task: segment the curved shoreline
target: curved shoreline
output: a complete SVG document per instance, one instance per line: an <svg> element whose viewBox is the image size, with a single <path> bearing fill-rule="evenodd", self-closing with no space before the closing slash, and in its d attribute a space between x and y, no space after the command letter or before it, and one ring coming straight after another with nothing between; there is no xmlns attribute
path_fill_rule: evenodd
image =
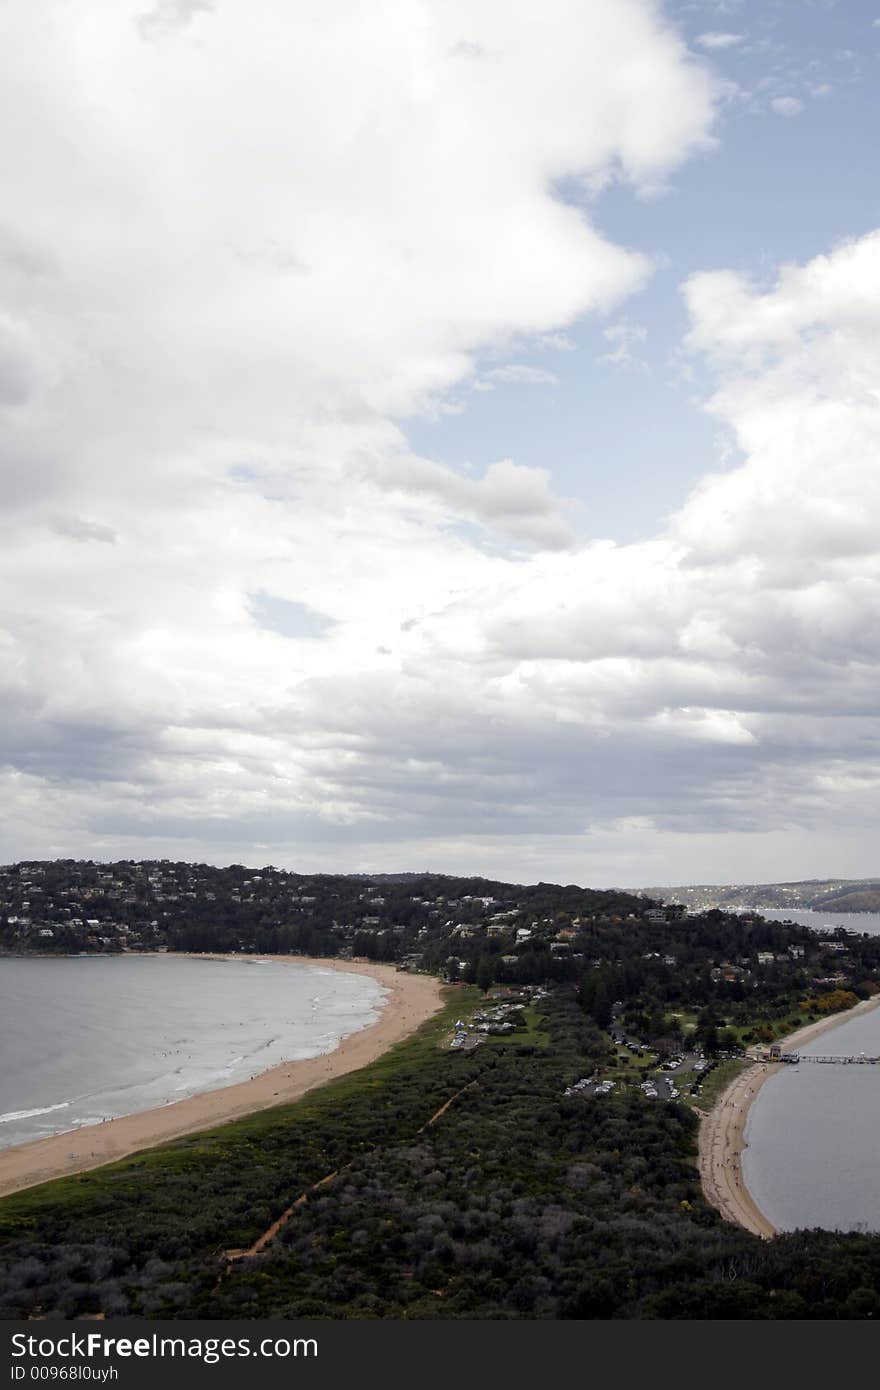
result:
<svg viewBox="0 0 880 1390"><path fill-rule="evenodd" d="M747 1146L746 1129L749 1110L765 1081L785 1064L756 1062L737 1076L719 1097L714 1107L701 1121L699 1133L699 1170L704 1195L726 1220L766 1239L776 1236L780 1232L762 1211L746 1186L742 1168L742 1153ZM853 1018L880 1006L880 995L861 1001L852 1008L804 1026L779 1041L784 1051L792 1051Z"/></svg>
<svg viewBox="0 0 880 1390"><path fill-rule="evenodd" d="M199 959L270 960L372 976L388 993L377 1021L345 1037L333 1051L306 1059L282 1063L245 1082L205 1092L154 1109L115 1118L104 1123L63 1132L0 1151L0 1198L48 1181L90 1170L194 1132L210 1129L267 1108L298 1100L309 1090L367 1065L430 1018L442 1006L441 983L435 976L400 973L392 966L364 961L295 956L236 955L227 956L216 953L162 953Z"/></svg>

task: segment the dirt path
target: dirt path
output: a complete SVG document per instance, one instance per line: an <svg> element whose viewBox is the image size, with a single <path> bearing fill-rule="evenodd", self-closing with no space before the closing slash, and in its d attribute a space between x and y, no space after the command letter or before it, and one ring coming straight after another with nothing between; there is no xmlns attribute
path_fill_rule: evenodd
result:
<svg viewBox="0 0 880 1390"><path fill-rule="evenodd" d="M469 1089L476 1084L476 1080L472 1080L463 1087L451 1097L416 1131L417 1135L423 1133L427 1128L431 1126L446 1112L456 1099L457 1099Z"/></svg>
<svg viewBox="0 0 880 1390"><path fill-rule="evenodd" d="M250 1247L224 1251L225 1260L230 1264L243 1259L251 1258L261 1253L286 1225L298 1209L306 1204L310 1192L315 1192L332 1182L338 1175L339 1170L335 1170L311 1186L306 1193L301 1194L257 1239Z"/></svg>

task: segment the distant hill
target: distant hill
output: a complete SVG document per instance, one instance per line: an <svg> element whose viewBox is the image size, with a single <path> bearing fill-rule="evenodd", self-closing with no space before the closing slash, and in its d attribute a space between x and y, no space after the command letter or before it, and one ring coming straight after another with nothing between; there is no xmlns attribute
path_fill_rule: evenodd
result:
<svg viewBox="0 0 880 1390"><path fill-rule="evenodd" d="M651 897L661 898L665 901L684 903L691 911L716 906L726 908L755 907L759 908L832 910L839 912L880 912L880 878L851 880L833 879L761 884L652 886L637 890Z"/></svg>

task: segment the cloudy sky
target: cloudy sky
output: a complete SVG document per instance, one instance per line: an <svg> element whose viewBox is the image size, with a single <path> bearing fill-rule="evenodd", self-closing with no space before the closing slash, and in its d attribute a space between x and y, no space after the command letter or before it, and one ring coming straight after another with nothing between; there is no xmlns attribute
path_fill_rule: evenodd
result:
<svg viewBox="0 0 880 1390"><path fill-rule="evenodd" d="M0 367L2 502L0 561L0 857L167 857L336 871L421 869L607 885L878 874L880 522L880 5L842 0L296 0L2 0Z"/></svg>

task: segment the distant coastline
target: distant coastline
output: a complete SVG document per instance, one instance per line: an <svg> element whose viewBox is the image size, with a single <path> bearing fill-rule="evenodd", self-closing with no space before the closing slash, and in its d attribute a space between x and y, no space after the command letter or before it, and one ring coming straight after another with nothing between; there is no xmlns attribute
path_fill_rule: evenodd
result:
<svg viewBox="0 0 880 1390"><path fill-rule="evenodd" d="M742 1155L746 1144L745 1133L749 1110L767 1079L778 1072L784 1063L754 1063L738 1075L717 1100L712 1110L702 1118L699 1134L699 1169L704 1195L725 1219L768 1240L780 1233L761 1210L746 1185L742 1167ZM792 1051L859 1015L880 1007L880 994L840 1012L802 1027L779 1041L784 1051Z"/></svg>
<svg viewBox="0 0 880 1390"><path fill-rule="evenodd" d="M435 977L398 971L392 966L365 961L301 956L272 957L282 962L371 976L388 992L377 1021L343 1039L333 1051L299 1061L284 1062L247 1081L201 1093L152 1110L121 1116L102 1124L67 1131L0 1151L0 1198L42 1183L92 1169L194 1132L209 1129L266 1108L294 1101L315 1087L364 1066L419 1027L441 1007L441 981ZM267 957L257 954L236 954L183 952L162 954L194 959L233 960L259 960Z"/></svg>

